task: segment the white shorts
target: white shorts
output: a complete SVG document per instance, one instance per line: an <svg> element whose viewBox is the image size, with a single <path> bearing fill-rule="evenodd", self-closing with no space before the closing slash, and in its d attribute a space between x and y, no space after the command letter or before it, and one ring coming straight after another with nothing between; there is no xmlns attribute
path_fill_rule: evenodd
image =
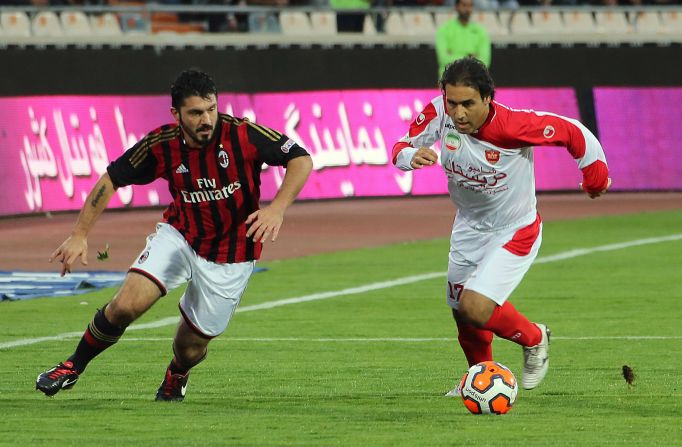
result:
<svg viewBox="0 0 682 447"><path fill-rule="evenodd" d="M446 293L448 305L454 309L457 309L461 294L464 289L472 290L489 298L499 305L504 303L521 281L536 257L540 247L542 238L542 224L539 214L535 221L529 225L495 232L483 232L475 230L463 222L455 221L452 232L448 268L448 281Z"/></svg>
<svg viewBox="0 0 682 447"><path fill-rule="evenodd" d="M130 267L130 271L144 275L155 283L161 291L162 295L188 282L188 285L179 303L180 310L186 322L200 335L209 338L219 335L226 330L230 320L238 305L254 269L255 261L228 264L214 263L199 256L175 228L165 223L159 223L156 228L156 232L148 236L146 246L138 258Z"/></svg>

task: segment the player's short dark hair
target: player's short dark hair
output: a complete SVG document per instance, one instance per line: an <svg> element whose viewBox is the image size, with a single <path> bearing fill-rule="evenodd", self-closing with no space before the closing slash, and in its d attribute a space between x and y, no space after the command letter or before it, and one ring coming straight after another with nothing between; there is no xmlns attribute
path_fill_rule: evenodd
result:
<svg viewBox="0 0 682 447"><path fill-rule="evenodd" d="M468 56L454 61L447 65L443 72L439 83L442 90L445 91L446 84L467 86L476 89L480 94L482 99L488 96L494 100L495 89L493 80L486 66L479 60L471 56Z"/></svg>
<svg viewBox="0 0 682 447"><path fill-rule="evenodd" d="M171 86L171 98L173 107L179 110L186 98L193 96L198 96L205 99L212 95L217 96L217 89L213 80L207 73L194 69L190 69L181 72Z"/></svg>

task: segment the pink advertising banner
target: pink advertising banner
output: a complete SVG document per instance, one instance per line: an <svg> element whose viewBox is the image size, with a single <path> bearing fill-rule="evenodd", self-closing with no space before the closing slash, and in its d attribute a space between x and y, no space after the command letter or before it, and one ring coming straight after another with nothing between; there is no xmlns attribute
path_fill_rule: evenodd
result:
<svg viewBox="0 0 682 447"><path fill-rule="evenodd" d="M109 164L153 128L172 121L168 95L153 96L57 96L0 98L0 215L79 209L93 185ZM353 90L257 94L219 94L219 107L222 112L245 117L281 131L309 150L314 162L314 171L301 194L300 199L439 194L447 192L445 176L437 166L412 173L401 173L390 164L391 147L406 131L411 121L438 92L433 90ZM572 88L534 88L510 89L500 88L496 99L512 107L550 111L579 119L576 95ZM581 178L574 162L563 148L543 148L535 151L537 186L539 190L559 190L574 189ZM119 188L110 205L120 207L164 205L171 199L165 182L161 180L149 185ZM285 172L280 168L267 167L262 173L262 198L269 201L274 195Z"/></svg>
<svg viewBox="0 0 682 447"><path fill-rule="evenodd" d="M600 138L606 150L610 173L614 181L612 189L677 190L682 189L682 158L680 154L680 142L682 142L682 87L660 88L594 88L595 109Z"/></svg>

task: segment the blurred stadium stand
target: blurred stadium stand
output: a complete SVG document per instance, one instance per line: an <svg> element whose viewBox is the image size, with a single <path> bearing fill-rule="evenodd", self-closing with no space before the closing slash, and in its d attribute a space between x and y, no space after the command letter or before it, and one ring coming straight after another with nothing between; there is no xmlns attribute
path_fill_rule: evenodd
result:
<svg viewBox="0 0 682 447"><path fill-rule="evenodd" d="M258 6L236 6L199 1L194 4L178 1L154 2L131 2L120 0L91 2L64 2L60 5L40 6L11 4L23 2L0 2L0 46L53 45L186 45L194 47L205 45L364 45L433 45L436 28L454 15L452 6L392 7L374 7L363 10L343 11L364 15L364 26L357 32L337 32L337 11L332 10L324 1L311 1L305 6L263 6L266 2L256 2ZM494 45L561 44L678 43L682 42L682 2L676 0L665 5L611 6L562 6L526 6L510 9L477 9L474 14L475 20L487 27Z"/></svg>

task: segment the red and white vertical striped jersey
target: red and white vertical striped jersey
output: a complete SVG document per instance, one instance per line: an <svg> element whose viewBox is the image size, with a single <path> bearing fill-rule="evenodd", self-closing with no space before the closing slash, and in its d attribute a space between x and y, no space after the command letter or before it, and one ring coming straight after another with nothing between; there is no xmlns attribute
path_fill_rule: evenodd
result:
<svg viewBox="0 0 682 447"><path fill-rule="evenodd" d="M536 219L536 207L533 150L534 145L553 146L565 146L583 173L585 190L589 192L605 190L608 179L608 170L603 150L598 140L586 127L576 120L550 113L530 110L515 110L492 100L487 119L477 132L470 135L459 133L445 110L443 97L439 96L431 101L411 125L408 132L393 148L393 162L399 168L406 171L412 169L410 163L416 150L421 147L431 147L437 140L441 142L440 162L448 178L448 188L451 199L458 208L458 219L462 219L473 228L483 231L489 231L530 224Z"/></svg>
<svg viewBox="0 0 682 447"><path fill-rule="evenodd" d="M179 231L198 255L210 261L221 263L236 263L259 259L263 244L246 237L247 228L245 221L250 214L259 209L260 191L260 177L262 164L285 166L290 159L308 154L304 149L281 133L263 126L220 113L213 141L205 148L191 148L186 145L179 124L165 125L153 131L109 165L107 170L115 187L137 184L147 184L158 178L166 179L173 199L162 218Z"/></svg>

